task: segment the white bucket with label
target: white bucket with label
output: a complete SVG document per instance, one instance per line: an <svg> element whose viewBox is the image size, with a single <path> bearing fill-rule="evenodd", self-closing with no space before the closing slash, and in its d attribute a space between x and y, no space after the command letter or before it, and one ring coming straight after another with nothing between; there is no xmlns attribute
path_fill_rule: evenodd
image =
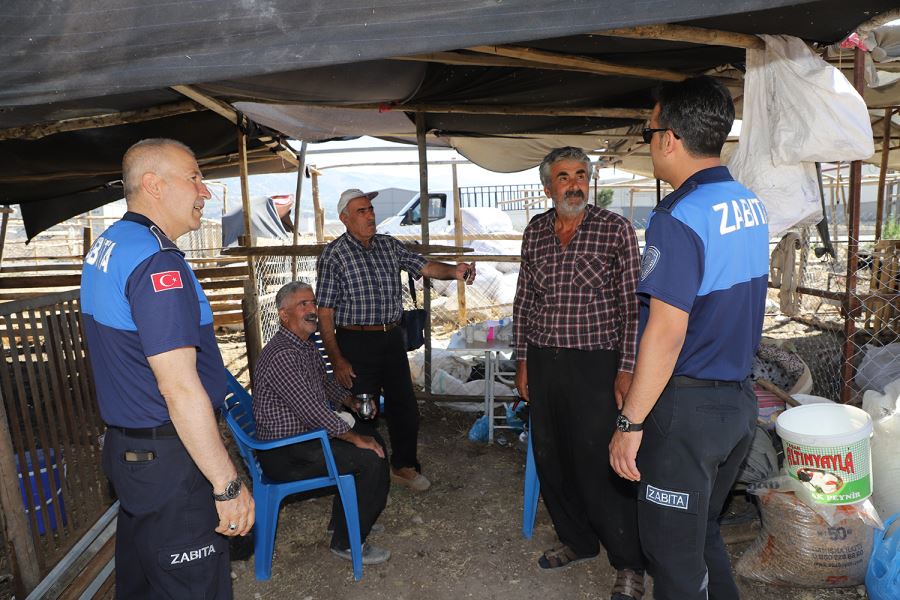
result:
<svg viewBox="0 0 900 600"><path fill-rule="evenodd" d="M818 503L835 505L856 503L868 498L872 492L871 457L870 439L873 431L873 424L870 416L864 411L856 407L838 404L809 404L788 409L778 417L775 429L784 442L785 461L784 466L790 476L801 482L810 489L813 499Z"/></svg>

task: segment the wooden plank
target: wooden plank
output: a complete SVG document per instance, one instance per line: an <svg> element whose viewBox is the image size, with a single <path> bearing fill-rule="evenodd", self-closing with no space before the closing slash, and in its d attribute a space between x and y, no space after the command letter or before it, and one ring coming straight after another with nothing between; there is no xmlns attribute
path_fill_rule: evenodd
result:
<svg viewBox="0 0 900 600"><path fill-rule="evenodd" d="M59 600L78 600L82 594L114 557L115 553L116 536L114 534L104 543L102 547L72 582L67 587L59 597Z"/></svg>
<svg viewBox="0 0 900 600"><path fill-rule="evenodd" d="M369 110L398 110L406 112L416 112L442 114L474 114L540 116L611 118L631 119L644 121L650 118L651 109L615 107L565 107L550 105L513 106L497 105L412 103L394 103L390 104L364 103L350 105L329 105L338 108L349 108Z"/></svg>
<svg viewBox="0 0 900 600"><path fill-rule="evenodd" d="M466 48L472 51L514 58L519 58L533 62L577 67L586 72L600 74L642 78L663 81L682 81L687 79L687 75L670 70L622 65L583 56L575 56L523 47L487 45Z"/></svg>

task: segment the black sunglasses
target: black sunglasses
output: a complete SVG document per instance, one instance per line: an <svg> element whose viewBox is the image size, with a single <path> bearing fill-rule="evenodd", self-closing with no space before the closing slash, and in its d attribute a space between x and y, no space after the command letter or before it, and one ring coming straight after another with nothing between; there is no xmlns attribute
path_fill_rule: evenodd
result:
<svg viewBox="0 0 900 600"><path fill-rule="evenodd" d="M660 132L671 131L676 139L680 139L680 136L676 133L670 128L644 128L641 133L642 139L645 144L650 144L652 140L654 132Z"/></svg>

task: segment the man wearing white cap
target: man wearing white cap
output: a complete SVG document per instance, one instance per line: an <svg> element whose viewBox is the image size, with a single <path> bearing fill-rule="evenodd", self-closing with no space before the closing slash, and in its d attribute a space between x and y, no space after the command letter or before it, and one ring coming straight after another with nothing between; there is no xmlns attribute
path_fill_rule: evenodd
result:
<svg viewBox="0 0 900 600"><path fill-rule="evenodd" d="M471 284L475 276L475 263L454 265L430 261L406 248L402 243L390 236L377 234L374 212L371 201L379 193L350 189L342 192L337 208L340 220L346 225L347 232L327 245L319 258L317 279L320 332L338 382L356 393L383 393L391 450L391 479L396 484L403 485L414 491L426 491L431 482L423 475L417 457L419 415L407 360L405 338L399 325L402 309L400 269L406 270L415 280L422 276L445 280L461 280Z"/></svg>

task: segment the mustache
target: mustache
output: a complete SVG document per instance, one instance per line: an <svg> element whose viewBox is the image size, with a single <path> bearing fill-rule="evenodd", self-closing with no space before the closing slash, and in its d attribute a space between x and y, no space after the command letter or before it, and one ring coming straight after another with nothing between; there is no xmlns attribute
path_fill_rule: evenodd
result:
<svg viewBox="0 0 900 600"><path fill-rule="evenodd" d="M311 314L304 317L303 320L307 322L313 323L317 323L318 319L316 314Z"/></svg>
<svg viewBox="0 0 900 600"><path fill-rule="evenodd" d="M584 193L579 188L575 190L571 190L566 192L564 196L565 199L576 198L584 200Z"/></svg>

